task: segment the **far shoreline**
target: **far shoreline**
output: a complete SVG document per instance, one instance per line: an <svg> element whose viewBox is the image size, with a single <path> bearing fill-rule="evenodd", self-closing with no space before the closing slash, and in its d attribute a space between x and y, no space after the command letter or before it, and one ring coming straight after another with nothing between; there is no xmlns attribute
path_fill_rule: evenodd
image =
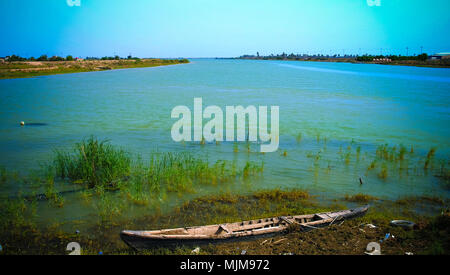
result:
<svg viewBox="0 0 450 275"><path fill-rule="evenodd" d="M396 66L422 67L425 68L450 68L450 62L441 63L441 62L437 63L432 60L423 62L397 62L370 62L358 61L354 59L335 58L319 59L278 59L272 58L274 59L268 58L267 59L261 58L243 58L239 57L237 58L222 58L225 59L248 60L271 61L287 61L310 62L336 63L359 64L387 65ZM435 61L440 61L439 59Z"/></svg>
<svg viewBox="0 0 450 275"><path fill-rule="evenodd" d="M155 67L191 63L188 59L122 59L118 60L91 60L69 61L20 61L4 62L0 63L0 79L8 79L27 78L39 76L54 75L75 73L90 72L113 70L122 69Z"/></svg>

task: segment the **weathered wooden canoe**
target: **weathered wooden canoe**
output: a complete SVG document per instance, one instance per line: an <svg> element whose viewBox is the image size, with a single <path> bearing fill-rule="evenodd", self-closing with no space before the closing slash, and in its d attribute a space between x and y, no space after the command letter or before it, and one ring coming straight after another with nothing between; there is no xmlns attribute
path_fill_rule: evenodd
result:
<svg viewBox="0 0 450 275"><path fill-rule="evenodd" d="M262 237L269 237L284 232L291 226L297 226L302 230L309 230L330 225L343 220L360 216L365 214L369 207L365 206L358 208L338 211L296 216L285 216L232 223L181 228L146 231L137 231L125 230L120 233L121 239L132 248L138 249L145 249L163 246L179 246L183 245L188 246L222 242L229 241L239 241Z"/></svg>

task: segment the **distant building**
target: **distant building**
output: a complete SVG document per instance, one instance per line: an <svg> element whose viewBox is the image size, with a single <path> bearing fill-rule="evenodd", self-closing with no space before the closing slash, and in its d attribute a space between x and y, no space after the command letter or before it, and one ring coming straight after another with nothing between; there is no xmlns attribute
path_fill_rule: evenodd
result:
<svg viewBox="0 0 450 275"><path fill-rule="evenodd" d="M392 61L391 59L387 58L380 58L376 59L373 59L373 62L382 63L387 63Z"/></svg>
<svg viewBox="0 0 450 275"><path fill-rule="evenodd" d="M431 60L437 60L446 59L450 59L450 53L448 52L444 52L446 53L437 53L433 55L430 55L429 58Z"/></svg>

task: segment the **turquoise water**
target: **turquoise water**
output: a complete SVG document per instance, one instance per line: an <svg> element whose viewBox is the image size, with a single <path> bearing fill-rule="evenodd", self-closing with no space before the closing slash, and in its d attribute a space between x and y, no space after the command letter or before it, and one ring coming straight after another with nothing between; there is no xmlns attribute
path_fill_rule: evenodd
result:
<svg viewBox="0 0 450 275"><path fill-rule="evenodd" d="M23 174L50 160L54 149L67 149L83 138L92 135L109 140L146 159L155 151L188 151L197 156L211 160L225 159L243 163L248 160L259 162L264 161L265 169L263 176L250 183L254 189L282 187L304 188L327 197L339 197L360 192L391 199L409 195L433 195L449 197L449 191L435 174L439 164L448 165L450 148L450 69L317 62L192 59L190 64L170 66L58 75L21 79L0 80L0 165ZM224 142L220 144L177 143L171 140L170 128L176 120L170 118L171 109L178 105L186 105L193 111L193 97L203 97L203 106L217 105L224 110L226 105L278 105L280 109L280 149L275 153L259 154L259 144L251 144L249 153L245 143L240 144L238 153L233 152L233 144ZM408 169L398 169L395 164L389 164L389 175L385 180L377 176L378 170L366 171L378 146L386 143L414 148L414 154L407 163ZM423 171L423 159L431 147L437 147L434 171ZM219 186L214 190L198 190L198 194L230 189L240 193L241 186ZM0 185L0 194L5 195L17 191L21 186ZM19 126L19 121L47 124L43 126ZM350 155L347 163L343 157L348 151ZM300 132L302 137L300 142L295 139ZM321 157L314 163L314 155ZM365 184L358 184L360 176Z"/></svg>

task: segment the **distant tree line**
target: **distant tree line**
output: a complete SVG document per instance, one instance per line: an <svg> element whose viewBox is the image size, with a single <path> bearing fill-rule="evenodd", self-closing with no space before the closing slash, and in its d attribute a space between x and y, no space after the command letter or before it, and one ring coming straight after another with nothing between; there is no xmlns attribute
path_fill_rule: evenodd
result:
<svg viewBox="0 0 450 275"><path fill-rule="evenodd" d="M387 56L381 55L372 56L374 55L367 55L359 56L355 59L358 61L366 62L370 62L374 60L375 59L382 59L386 58L391 60L394 61L404 61L409 60L422 61L426 61L428 58L428 54L424 53L423 54L411 56L393 55L385 55Z"/></svg>
<svg viewBox="0 0 450 275"><path fill-rule="evenodd" d="M243 55L238 58L243 59L251 59L272 60L295 60L316 59L341 58L355 58L358 56L354 55L350 55L346 54L342 55L338 54L331 55L317 54L293 54L295 53L288 54L284 52L281 54L272 54L265 56L260 55L258 51L256 55Z"/></svg>
<svg viewBox="0 0 450 275"><path fill-rule="evenodd" d="M46 55L42 55L39 57L38 58L32 57L27 58L21 57L17 55L12 55L10 56L5 58L6 60L11 62L16 61L72 61L75 59L70 55L69 55L64 58L65 57L55 56L49 57Z"/></svg>
<svg viewBox="0 0 450 275"><path fill-rule="evenodd" d="M273 60L307 60L311 59L318 60L326 60L332 58L339 58L356 59L357 61L370 62L376 59L388 58L394 61L414 60L425 61L428 59L428 55L425 53L418 55L411 56L393 55L386 55L388 56L380 55L362 55L342 54L344 55L336 54L332 55L316 54L293 54L295 53L288 54L284 53L280 54L272 54L264 56L260 55L258 51L256 55L243 55L238 58L243 59L250 59Z"/></svg>
<svg viewBox="0 0 450 275"><path fill-rule="evenodd" d="M86 57L86 60L125 60L123 59L132 60L139 60L141 59L137 57L133 57L130 55L125 58L123 58L117 55L113 56L105 56L100 58L98 57Z"/></svg>
<svg viewBox="0 0 450 275"><path fill-rule="evenodd" d="M68 55L64 58L65 57L55 56L49 57L46 55L42 55L37 58L33 57L25 58L26 57L21 57L17 55L12 55L5 58L6 61L11 61L9 62L18 61L71 61L75 60L72 55ZM131 56L131 55L127 56L127 58L122 58L117 55L113 56L105 56L100 58L98 57L86 57L86 60L121 60L125 59L132 60L140 60L140 58Z"/></svg>

